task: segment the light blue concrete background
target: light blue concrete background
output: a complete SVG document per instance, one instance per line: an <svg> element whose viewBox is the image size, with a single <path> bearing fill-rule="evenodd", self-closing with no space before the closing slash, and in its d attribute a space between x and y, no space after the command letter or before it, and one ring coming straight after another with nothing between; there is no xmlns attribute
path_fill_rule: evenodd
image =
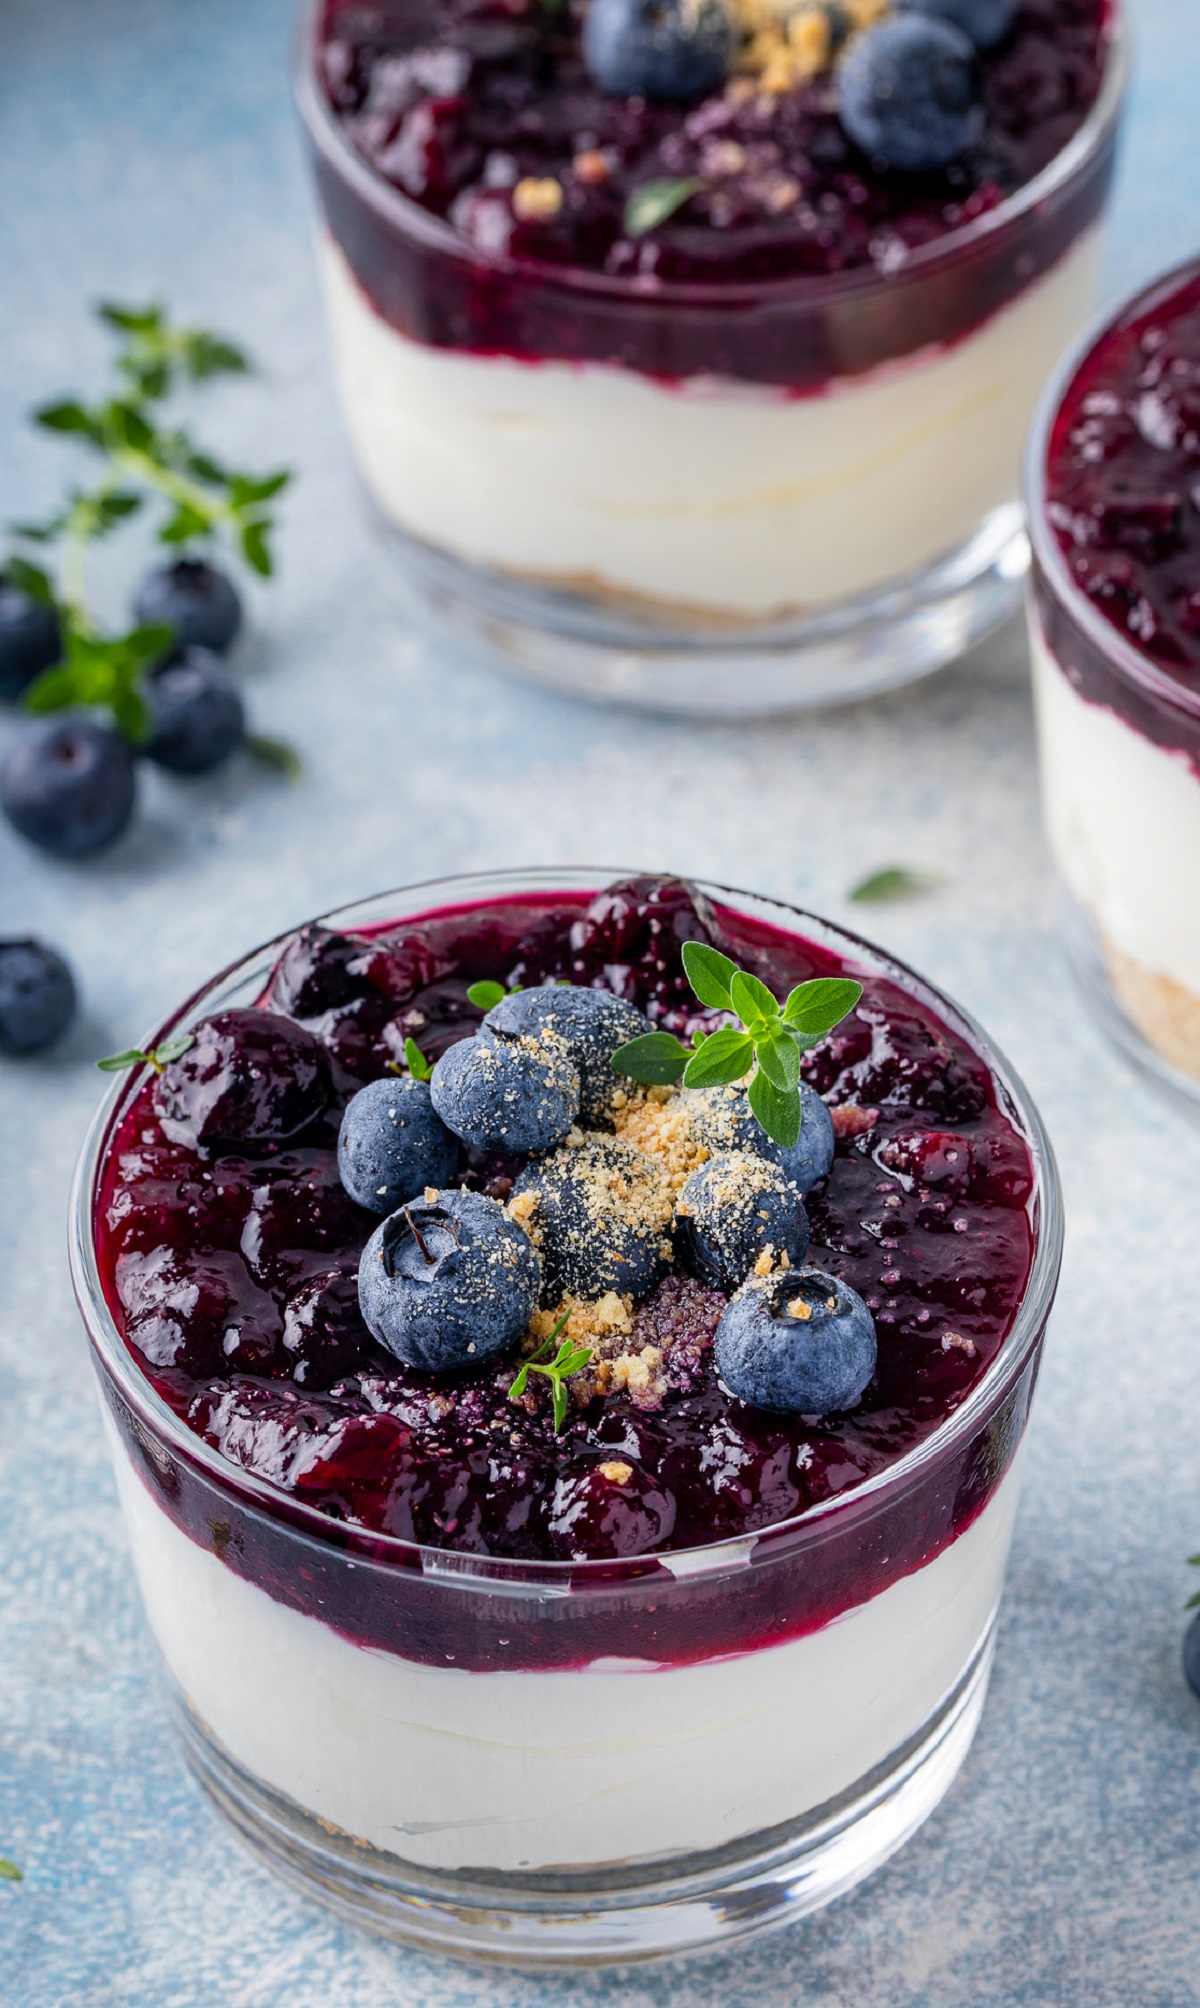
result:
<svg viewBox="0 0 1200 2008"><path fill-rule="evenodd" d="M0 8L0 519L28 515L54 498L68 450L34 438L21 417L34 400L95 381L104 347L85 310L96 296L159 296L250 341L265 365L262 388L231 387L208 405L210 431L253 466L291 461L303 477L287 512L281 583L259 599L244 668L257 720L303 746L308 778L292 790L239 766L210 783L152 786L138 828L103 861L70 870L37 859L0 828L0 932L37 927L70 951L87 992L84 1021L52 1060L0 1070L0 1845L25 1868L21 1886L0 1885L0 2000L6 2008L547 2008L552 2004L852 2008L1180 2008L1200 2000L1200 1907L1196 1893L1200 1717L1177 1672L1188 1551L1198 1546L1200 1131L1149 1097L1081 1016L1058 955L1039 829L1023 642L1014 631L927 688L835 718L710 729L606 716L500 683L406 632L393 611L385 561L362 524L334 410L285 73L292 0L6 0ZM337 1926L278 1886L227 1838L184 1775L161 1717L64 1262L64 1214L71 1165L100 1085L91 1060L125 1043L228 955L321 907L381 885L459 868L602 858L709 873L846 915L845 890L865 870L897 859L944 869L951 883L928 902L881 915L876 931L962 997L996 1032L1041 1100L1060 1150L1071 1220L1065 1278L1039 1401L993 1693L979 1741L954 1792L920 1837L864 1890L784 1937L706 1966L574 1981L487 1976L388 1950ZM1195 0L1132 0L1141 56L1106 281L1111 292L1193 250L1200 232L1200 21ZM117 612L135 550L97 568L97 597Z"/></svg>

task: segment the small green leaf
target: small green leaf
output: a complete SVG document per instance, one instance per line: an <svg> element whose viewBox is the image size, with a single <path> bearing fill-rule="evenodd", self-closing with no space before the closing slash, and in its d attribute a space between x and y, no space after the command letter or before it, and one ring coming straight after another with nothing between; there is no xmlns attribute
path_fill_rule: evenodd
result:
<svg viewBox="0 0 1200 2008"><path fill-rule="evenodd" d="M287 743L276 738L255 733L247 733L243 742L244 748L255 760L279 773L289 781L298 781L303 775L303 763L298 753Z"/></svg>
<svg viewBox="0 0 1200 2008"><path fill-rule="evenodd" d="M184 349L184 363L188 374L195 381L204 381L218 374L246 374L250 368L250 362L244 352L223 338L204 331L196 331L185 336Z"/></svg>
<svg viewBox="0 0 1200 2008"><path fill-rule="evenodd" d="M39 604L46 606L55 606L55 595L47 572L14 553L3 563L2 574L10 584Z"/></svg>
<svg viewBox="0 0 1200 2008"><path fill-rule="evenodd" d="M759 1022L769 1024L779 1018L779 1006L771 991L753 974L737 969L730 983L730 996L733 1009L750 1030Z"/></svg>
<svg viewBox="0 0 1200 2008"><path fill-rule="evenodd" d="M875 871L857 883L850 891L848 896L851 901L865 904L894 902L923 895L936 889L946 882L941 875L904 866L888 866Z"/></svg>
<svg viewBox="0 0 1200 2008"><path fill-rule="evenodd" d="M23 708L35 715L44 715L67 709L80 701L76 695L76 672L72 666L62 663L44 671L27 687L22 699Z"/></svg>
<svg viewBox="0 0 1200 2008"><path fill-rule="evenodd" d="M677 1080L691 1057L688 1050L674 1035L664 1032L653 1032L639 1037L619 1047L611 1057L610 1064L616 1072L648 1085L669 1085Z"/></svg>
<svg viewBox="0 0 1200 2008"><path fill-rule="evenodd" d="M667 177L652 179L633 190L627 200L624 212L624 231L626 236L635 238L644 235L670 218L705 184L697 177Z"/></svg>
<svg viewBox="0 0 1200 2008"><path fill-rule="evenodd" d="M687 941L682 946L682 962L693 991L701 1003L711 1008L727 1010L732 1008L730 1001L730 983L738 968L732 960L709 945L698 941Z"/></svg>
<svg viewBox="0 0 1200 2008"><path fill-rule="evenodd" d="M287 486L291 478L290 470L283 470L264 477L253 477L235 474L228 477L229 501L235 509L243 509L271 499Z"/></svg>
<svg viewBox="0 0 1200 2008"><path fill-rule="evenodd" d="M0 1878L14 1883L23 1881L23 1873L16 1864L7 1858L0 1856Z"/></svg>
<svg viewBox="0 0 1200 2008"><path fill-rule="evenodd" d="M144 309L125 307L109 302L100 302L96 309L99 318L113 328L127 333L150 334L156 333L162 328L165 310L154 305Z"/></svg>
<svg viewBox="0 0 1200 2008"><path fill-rule="evenodd" d="M138 746L146 744L151 737L152 727L150 711L145 699L136 687L129 685L114 689L110 701L110 708L114 720L120 732L133 744Z"/></svg>
<svg viewBox="0 0 1200 2008"><path fill-rule="evenodd" d="M812 980L793 988L785 1003L782 1016L784 1025L812 1043L824 1036L854 1008L863 994L863 986L854 979L825 978Z"/></svg>
<svg viewBox="0 0 1200 2008"><path fill-rule="evenodd" d="M404 1044L404 1054L411 1076L416 1080L427 1081L431 1076L433 1069L417 1044L411 1037L406 1037Z"/></svg>
<svg viewBox="0 0 1200 2008"><path fill-rule="evenodd" d="M754 1057L754 1043L748 1035L733 1028L721 1028L710 1035L689 1059L683 1077L684 1087L695 1088L727 1085L744 1077L750 1070Z"/></svg>
<svg viewBox="0 0 1200 2008"><path fill-rule="evenodd" d="M505 986L492 980L482 980L469 985L467 991L467 998L477 1008L486 1012L501 1002L508 993Z"/></svg>
<svg viewBox="0 0 1200 2008"><path fill-rule="evenodd" d="M106 1072L124 1071L136 1065L149 1065L160 1075L165 1067L191 1049L196 1042L194 1033L175 1034L154 1049L129 1049L96 1062L97 1069Z"/></svg>
<svg viewBox="0 0 1200 2008"><path fill-rule="evenodd" d="M270 524L260 521L251 521L242 526L239 538L241 549L246 562L261 576L269 577L274 569L268 541Z"/></svg>
<svg viewBox="0 0 1200 2008"><path fill-rule="evenodd" d="M798 1088L782 1093L771 1083L760 1067L749 1086L748 1101L753 1114L770 1137L784 1148L793 1148L799 1138L802 1119L802 1106Z"/></svg>
<svg viewBox="0 0 1200 2008"><path fill-rule="evenodd" d="M754 1043L759 1067L776 1089L785 1094L796 1089L799 1081L799 1051L795 1040L786 1033L765 1036Z"/></svg>
<svg viewBox="0 0 1200 2008"><path fill-rule="evenodd" d="M174 1035L154 1049L152 1057L160 1066L168 1065L193 1048L196 1043L195 1035L189 1032Z"/></svg>
<svg viewBox="0 0 1200 2008"><path fill-rule="evenodd" d="M170 545L185 544L210 533L213 526L213 518L188 503L179 505L166 519L158 529L159 542Z"/></svg>
<svg viewBox="0 0 1200 2008"><path fill-rule="evenodd" d="M35 423L44 429L86 438L94 444L102 443L103 431L97 416L75 400L66 400L39 407L33 414Z"/></svg>

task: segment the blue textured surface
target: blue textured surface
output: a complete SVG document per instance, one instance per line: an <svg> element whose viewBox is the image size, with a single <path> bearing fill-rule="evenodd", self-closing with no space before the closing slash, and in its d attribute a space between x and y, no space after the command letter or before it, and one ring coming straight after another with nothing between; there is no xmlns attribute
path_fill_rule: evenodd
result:
<svg viewBox="0 0 1200 2008"><path fill-rule="evenodd" d="M1186 1553L1200 1543L1194 1420L1200 1387L1194 1303L1200 1132L1146 1093L1079 1015L1053 935L1021 639L1014 631L927 688L832 719L743 729L630 723L500 684L404 631L392 610L385 561L362 526L333 405L285 74L291 0L5 0L0 15L0 519L49 503L68 449L37 441L20 420L32 401L93 380L104 349L84 310L92 297L159 295L250 340L266 364L266 384L213 397L211 429L252 465L291 459L304 476L287 514L282 583L256 603L256 630L243 658L257 722L303 744L308 779L291 790L242 768L191 786L155 778L139 827L101 863L51 867L0 830L0 931L39 927L75 958L88 1008L64 1052L0 1073L0 1848L24 1866L22 1885L0 1884L0 1999L6 2008L460 2008L621 2002L623 2008L818 2004L818 2008L1179 2008L1200 2000L1196 1857L1200 1716L1177 1671ZM614 855L792 895L845 919L844 889L866 870L897 859L944 869L951 883L927 902L881 914L876 930L980 1012L1039 1096L1061 1153L1070 1217L1066 1273L1039 1399L992 1700L959 1784L922 1834L864 1890L786 1936L711 1965L574 1981L488 1976L391 1951L328 1922L251 1864L200 1802L168 1740L114 1499L63 1252L67 1180L100 1080L91 1069L234 951L323 906L382 885L459 868ZM1107 281L1122 287L1194 248L1200 34L1193 0L1133 0L1142 54ZM100 594L122 590L138 559L114 555Z"/></svg>

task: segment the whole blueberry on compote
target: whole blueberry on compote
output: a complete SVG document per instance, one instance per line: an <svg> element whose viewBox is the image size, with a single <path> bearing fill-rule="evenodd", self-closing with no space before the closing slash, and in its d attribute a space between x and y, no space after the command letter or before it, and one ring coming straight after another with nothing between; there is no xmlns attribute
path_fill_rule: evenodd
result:
<svg viewBox="0 0 1200 2008"><path fill-rule="evenodd" d="M676 1519L676 1503L669 1489L624 1457L615 1456L566 1469L556 1482L548 1527L554 1552L565 1559L593 1559L633 1555L651 1551L669 1539Z"/></svg>
<svg viewBox="0 0 1200 2008"><path fill-rule="evenodd" d="M651 1031L650 1021L636 1008L606 991L565 984L539 985L510 994L486 1013L483 1026L501 1035L537 1035L547 1027L563 1040L580 1076L579 1122L586 1127L608 1123L612 1096L619 1083L610 1063L619 1046Z"/></svg>
<svg viewBox="0 0 1200 2008"><path fill-rule="evenodd" d="M713 1152L746 1151L778 1164L803 1195L828 1173L834 1159L835 1137L831 1113L819 1094L806 1082L800 1082L801 1126L797 1142L790 1147L777 1144L765 1131L751 1110L744 1087L736 1086L681 1091L680 1106L696 1139Z"/></svg>
<svg viewBox="0 0 1200 2008"><path fill-rule="evenodd" d="M0 940L0 1052L10 1056L29 1054L49 1046L63 1034L76 1014L77 996L72 972L63 957L47 945L33 938Z"/></svg>
<svg viewBox="0 0 1200 2008"><path fill-rule="evenodd" d="M147 680L146 697L151 717L151 736L144 749L146 757L163 768L180 774L200 774L219 766L241 744L245 734L245 712L241 696L216 655L209 648L190 646L158 668Z"/></svg>
<svg viewBox="0 0 1200 2008"><path fill-rule="evenodd" d="M176 648L199 646L222 654L230 647L241 625L242 611L240 598L229 577L204 560L183 558L149 573L134 599L133 610L139 624L170 626L174 631Z"/></svg>
<svg viewBox="0 0 1200 2008"><path fill-rule="evenodd" d="M731 15L723 0L592 0L584 19L582 46L584 61L594 84L613 97L644 97L666 101L684 101L712 90L725 78L733 52L734 32Z"/></svg>
<svg viewBox="0 0 1200 2008"><path fill-rule="evenodd" d="M508 1347L525 1329L537 1304L541 1264L532 1242L495 1201L475 1192L453 1190L408 1204L380 1225L363 1250L358 1277L359 1302L365 1322L378 1342L407 1365L433 1372L448 1372L479 1364Z"/></svg>
<svg viewBox="0 0 1200 2008"><path fill-rule="evenodd" d="M72 858L87 856L112 842L128 827L136 796L135 762L126 739L109 727L86 717L42 720L26 729L11 747L0 770L0 807L18 833L53 857Z"/></svg>
<svg viewBox="0 0 1200 2008"><path fill-rule="evenodd" d="M716 1288L736 1292L767 1250L777 1259L782 1253L795 1268L804 1261L811 1234L801 1191L779 1166L750 1153L735 1152L711 1157L687 1178L676 1205L676 1239L678 1252L693 1275Z"/></svg>
<svg viewBox="0 0 1200 2008"><path fill-rule="evenodd" d="M718 1324L714 1345L717 1368L725 1385L747 1405L773 1412L823 1415L845 1410L859 1399L875 1371L877 1348L874 1322L864 1301L844 1281L814 1269L751 1278L728 1304Z"/></svg>
<svg viewBox="0 0 1200 2008"><path fill-rule="evenodd" d="M303 1132L326 1107L331 1091L326 1049L302 1026L277 1014L255 1009L226 1010L194 1026L192 1046L165 1066L154 1087L155 1110L169 1140L195 1149L283 1143Z"/></svg>
<svg viewBox="0 0 1200 2008"><path fill-rule="evenodd" d="M376 1214L388 1215L427 1187L441 1187L449 1181L459 1166L460 1140L445 1126L433 1107L429 1085L421 1080L394 1077L370 1082L351 1099L343 1115L338 1142L338 1167L343 1186L356 1202Z"/></svg>
<svg viewBox="0 0 1200 2008"><path fill-rule="evenodd" d="M840 71L840 110L843 127L852 141L879 166L907 172L926 172L943 168L966 151L982 129L984 113L977 95L973 45L959 28L921 13L892 16L861 35L851 46Z"/></svg>
<svg viewBox="0 0 1200 2008"><path fill-rule="evenodd" d="M0 572L0 699L14 701L42 671L58 662L61 655L61 634L58 616L54 608L34 598Z"/></svg>
<svg viewBox="0 0 1200 2008"><path fill-rule="evenodd" d="M553 1304L565 1295L589 1299L614 1291L619 1295L645 1296L661 1278L671 1254L672 1187L661 1165L648 1154L616 1138L588 1133L576 1144L569 1143L522 1172L513 1189L512 1211L528 1228L541 1253L546 1301Z"/></svg>
<svg viewBox="0 0 1200 2008"><path fill-rule="evenodd" d="M333 1271L306 1279L289 1299L284 1310L282 1346L291 1366L291 1377L298 1386L323 1389L356 1369L369 1339L359 1305L357 1274L352 1271Z"/></svg>
<svg viewBox="0 0 1200 2008"><path fill-rule="evenodd" d="M1004 37L1012 26L1016 11L1016 0L893 0L898 12L915 12L944 21L961 30L979 51L994 48Z"/></svg>
<svg viewBox="0 0 1200 2008"><path fill-rule="evenodd" d="M510 1153L541 1152L551 1149L572 1127L579 1109L580 1087L578 1071L561 1036L545 1027L515 1037L483 1029L473 1038L457 1042L436 1062L430 1082L433 1107L444 1123L465 1142L482 1150Z"/></svg>

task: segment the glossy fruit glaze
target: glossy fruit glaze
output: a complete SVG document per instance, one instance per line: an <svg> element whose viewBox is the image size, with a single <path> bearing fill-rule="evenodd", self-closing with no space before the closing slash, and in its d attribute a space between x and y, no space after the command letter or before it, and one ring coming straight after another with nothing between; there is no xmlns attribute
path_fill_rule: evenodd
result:
<svg viewBox="0 0 1200 2008"><path fill-rule="evenodd" d="M833 1172L811 1195L812 1263L844 1276L871 1304L879 1339L879 1370L854 1412L818 1420L756 1413L722 1392L713 1371L710 1341L724 1298L687 1277L672 1276L638 1309L639 1337L670 1345L666 1395L647 1401L625 1391L592 1401L556 1436L544 1384L524 1406L507 1398L515 1361L439 1379L402 1367L368 1338L352 1283L359 1253L375 1222L342 1192L334 1152L338 1109L358 1084L379 1075L412 1035L432 1058L479 1022L465 987L483 976L516 983L556 977L610 986L682 1036L701 1022L679 961L683 939L711 937L782 992L797 981L843 967L827 950L713 908L677 881L627 881L592 898L521 899L445 913L355 939L309 928L287 946L262 1005L296 1015L329 1059L331 1104L288 1142L253 1151L190 1148L163 1135L153 1079L141 1085L111 1138L99 1191L96 1228L105 1295L146 1375L179 1417L230 1461L343 1524L474 1554L534 1560L625 1557L703 1544L773 1525L860 1483L929 1437L979 1381L1012 1326L1032 1264L1031 1162L980 1058L924 1005L874 977L854 1015L804 1061L806 1075L831 1104L839 1139ZM503 1199L520 1162L474 1156L465 1181ZM282 1078L277 1106L293 1121L294 1082ZM633 1473L617 1486L599 1469L618 1459ZM187 1091L175 1085L168 1102L177 1120Z"/></svg>
<svg viewBox="0 0 1200 2008"><path fill-rule="evenodd" d="M1054 417L1045 461L1046 514L1075 589L1140 653L1178 688L1179 704L1159 704L1115 670L1104 654L1071 629L1069 614L1053 622L1052 643L1081 693L1118 711L1156 742L1186 750L1200 772L1200 270L1193 264L1137 299L1101 336L1077 370Z"/></svg>

